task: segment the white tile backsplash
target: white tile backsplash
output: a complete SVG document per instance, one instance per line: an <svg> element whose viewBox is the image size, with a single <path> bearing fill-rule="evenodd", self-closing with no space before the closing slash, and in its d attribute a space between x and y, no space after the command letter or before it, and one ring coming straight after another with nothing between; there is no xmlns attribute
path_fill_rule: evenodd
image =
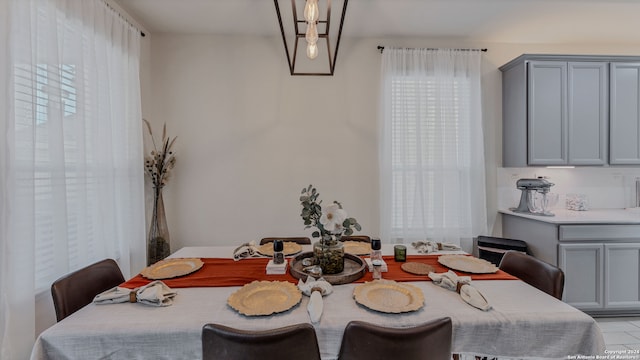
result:
<svg viewBox="0 0 640 360"><path fill-rule="evenodd" d="M521 178L533 178L541 176L546 178L555 185L551 188L551 192L559 194L559 200L556 207L564 208L566 194L576 193L586 195L588 199L590 208L622 208L635 206L635 180L640 177L640 168L615 168L605 167L597 168L593 167L565 168L526 167L528 168L498 168L497 172L498 196L498 208L508 208L517 206L520 198L521 191L516 188L515 182Z"/></svg>

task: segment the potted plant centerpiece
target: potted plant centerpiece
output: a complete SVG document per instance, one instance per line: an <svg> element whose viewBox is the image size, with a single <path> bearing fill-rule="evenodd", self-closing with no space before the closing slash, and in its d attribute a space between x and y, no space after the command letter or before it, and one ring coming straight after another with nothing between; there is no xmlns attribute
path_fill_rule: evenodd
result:
<svg viewBox="0 0 640 360"><path fill-rule="evenodd" d="M318 201L319 194L313 186L309 185L308 187L302 189L300 200L302 207L301 216L304 221L305 229L313 227L318 228L312 234L312 238L320 238L313 246L314 256L317 264L321 267L323 274L334 274L341 273L344 269L344 244L340 241L342 236L348 236L353 234L354 229L360 231L361 227L355 218L348 217L340 202L335 201L331 204L326 206L321 206L322 200Z"/></svg>

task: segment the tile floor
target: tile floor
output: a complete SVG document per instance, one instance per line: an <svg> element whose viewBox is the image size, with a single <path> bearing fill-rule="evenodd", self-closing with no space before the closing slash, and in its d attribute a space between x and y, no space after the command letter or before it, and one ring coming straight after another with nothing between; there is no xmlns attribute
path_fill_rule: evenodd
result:
<svg viewBox="0 0 640 360"><path fill-rule="evenodd" d="M636 350L640 350L640 317L619 317L615 318L595 318L602 331L605 341L607 350L624 350L629 349Z"/></svg>

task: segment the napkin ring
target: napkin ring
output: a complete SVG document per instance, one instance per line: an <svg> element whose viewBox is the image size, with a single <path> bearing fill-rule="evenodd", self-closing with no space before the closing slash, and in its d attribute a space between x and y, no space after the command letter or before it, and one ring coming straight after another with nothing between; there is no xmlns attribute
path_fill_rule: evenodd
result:
<svg viewBox="0 0 640 360"><path fill-rule="evenodd" d="M464 284L460 282L457 282L456 285L456 292L459 293L461 292L461 287L466 284Z"/></svg>
<svg viewBox="0 0 640 360"><path fill-rule="evenodd" d="M132 303L136 303L137 301L136 291L131 291L129 294L129 302Z"/></svg>

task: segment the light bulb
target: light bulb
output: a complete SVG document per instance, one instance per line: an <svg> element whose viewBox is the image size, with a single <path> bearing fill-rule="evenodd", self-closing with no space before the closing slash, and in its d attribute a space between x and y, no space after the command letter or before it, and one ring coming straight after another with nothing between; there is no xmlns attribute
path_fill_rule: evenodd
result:
<svg viewBox="0 0 640 360"><path fill-rule="evenodd" d="M307 57L310 59L315 59L318 55L318 49L316 44L315 43L313 44L308 44L306 54L307 52Z"/></svg>
<svg viewBox="0 0 640 360"><path fill-rule="evenodd" d="M304 16L306 21L309 22L317 22L319 16L319 12L317 0L307 0L305 5L304 12Z"/></svg>
<svg viewBox="0 0 640 360"><path fill-rule="evenodd" d="M318 33L316 24L312 22L307 25L307 29L305 34L305 38L308 44L316 44L316 43L318 39Z"/></svg>

